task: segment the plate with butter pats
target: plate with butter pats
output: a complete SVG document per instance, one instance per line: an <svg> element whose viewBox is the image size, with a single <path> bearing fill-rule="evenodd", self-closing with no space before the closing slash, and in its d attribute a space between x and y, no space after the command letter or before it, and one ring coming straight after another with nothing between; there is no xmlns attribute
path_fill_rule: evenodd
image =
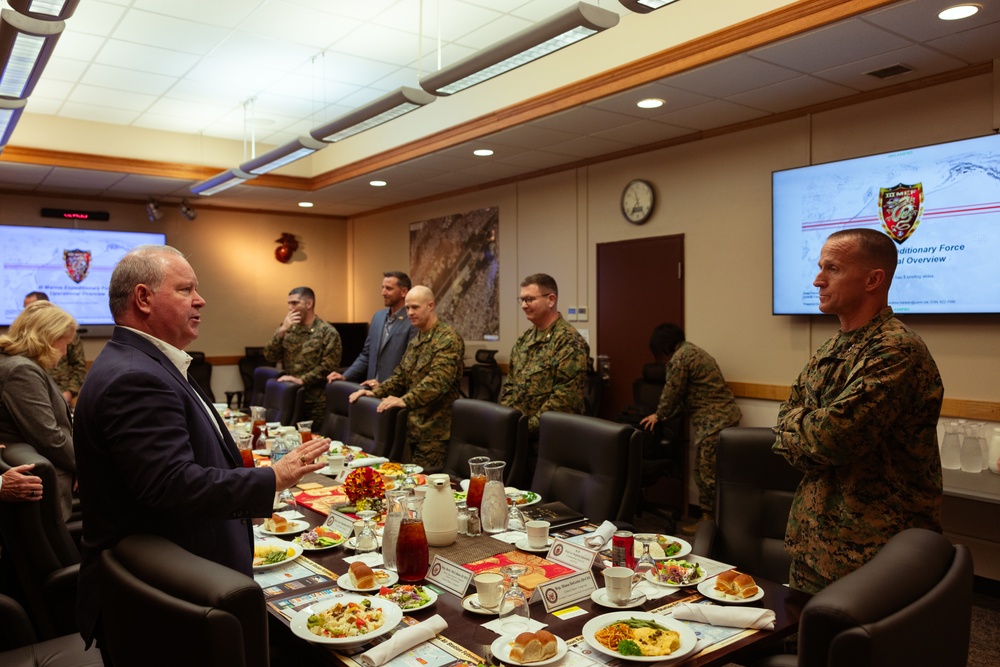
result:
<svg viewBox="0 0 1000 667"><path fill-rule="evenodd" d="M260 532L265 535L280 537L291 537L307 530L311 527L307 521L294 519L288 520L283 517L279 514L275 514L271 517L266 519L260 527Z"/></svg>
<svg viewBox="0 0 1000 667"><path fill-rule="evenodd" d="M717 601L734 604L744 604L754 602L761 599L764 595L763 589L759 587L750 575L733 570L729 570L714 577L705 580L698 584L697 589L701 594L710 599Z"/></svg>
<svg viewBox="0 0 1000 667"><path fill-rule="evenodd" d="M515 636L511 635L502 636L494 641L491 647L492 654L504 664L545 665L559 661L566 655L568 648L564 640L545 630L540 630L536 632L525 632Z"/></svg>
<svg viewBox="0 0 1000 667"><path fill-rule="evenodd" d="M399 581L396 571L373 569L363 562L357 561L351 563L349 571L338 578L336 583L343 589L355 592L377 592L384 586L391 586Z"/></svg>

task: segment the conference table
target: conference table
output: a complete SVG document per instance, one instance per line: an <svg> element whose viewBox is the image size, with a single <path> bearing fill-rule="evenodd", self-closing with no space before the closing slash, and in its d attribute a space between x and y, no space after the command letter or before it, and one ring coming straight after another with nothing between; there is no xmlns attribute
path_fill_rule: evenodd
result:
<svg viewBox="0 0 1000 667"><path fill-rule="evenodd" d="M719 667L757 654L768 649L780 648L783 639L795 632L802 608L809 596L777 583L756 577L756 581L764 592L763 598L753 604L774 610L776 619L774 631L747 631L708 650L670 663L687 667ZM435 603L427 609L403 612L418 621L438 613L449 625L440 635L480 658L488 657L489 646L499 635L481 625L495 617L473 613L463 608L462 599L446 591L440 593ZM547 613L541 601L530 604L531 618L547 625L546 629L567 642L580 636L585 623L597 615L614 611L587 600L575 604L584 612L567 618ZM297 648L321 665L354 666L356 662L345 662L330 647L305 641L291 634L288 618L269 606L271 632L285 641L300 643ZM348 564L343 559L355 554L341 546L330 550L306 552L305 557L338 576L347 572ZM702 597L694 588L684 588L666 597L647 601L634 611L654 611L679 600L694 601ZM327 517L301 505L298 510L312 526L321 525ZM595 571L604 568L602 558L595 559ZM594 573L599 586L602 579L599 572ZM470 586L469 594L475 592L474 586ZM459 539L488 539L484 537ZM431 557L436 549L431 546ZM595 666L605 663L595 662Z"/></svg>

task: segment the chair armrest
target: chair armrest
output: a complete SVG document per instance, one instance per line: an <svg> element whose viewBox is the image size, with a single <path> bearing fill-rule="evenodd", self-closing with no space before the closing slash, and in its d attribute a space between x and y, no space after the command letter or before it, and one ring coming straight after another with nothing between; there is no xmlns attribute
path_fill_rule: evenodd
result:
<svg viewBox="0 0 1000 667"><path fill-rule="evenodd" d="M798 656L794 654L779 654L770 656L758 662L754 663L753 667L798 667Z"/></svg>
<svg viewBox="0 0 1000 667"><path fill-rule="evenodd" d="M7 650L29 645L37 642L37 638L27 614L21 605L16 600L0 593L0 650Z"/></svg>
<svg viewBox="0 0 1000 667"><path fill-rule="evenodd" d="M711 558L713 554L714 541L717 533L718 527L714 520L710 519L698 522L692 545L692 553Z"/></svg>

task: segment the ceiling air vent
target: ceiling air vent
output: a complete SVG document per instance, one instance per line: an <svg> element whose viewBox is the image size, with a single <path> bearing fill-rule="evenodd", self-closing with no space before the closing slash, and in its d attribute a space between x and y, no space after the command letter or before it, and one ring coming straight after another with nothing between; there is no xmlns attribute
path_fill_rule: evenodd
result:
<svg viewBox="0 0 1000 667"><path fill-rule="evenodd" d="M876 70L871 71L866 73L866 75L872 76L883 80L914 71L914 69L908 66L901 64L895 64L890 66Z"/></svg>

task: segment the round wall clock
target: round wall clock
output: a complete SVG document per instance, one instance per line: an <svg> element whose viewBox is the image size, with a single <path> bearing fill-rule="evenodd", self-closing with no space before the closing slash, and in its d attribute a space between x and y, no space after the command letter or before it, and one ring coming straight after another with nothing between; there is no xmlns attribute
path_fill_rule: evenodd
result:
<svg viewBox="0 0 1000 667"><path fill-rule="evenodd" d="M645 223L649 218L653 210L655 199L655 195L652 185L645 180L637 179L628 183L623 190L621 198L621 209L624 216L629 222L639 225Z"/></svg>

